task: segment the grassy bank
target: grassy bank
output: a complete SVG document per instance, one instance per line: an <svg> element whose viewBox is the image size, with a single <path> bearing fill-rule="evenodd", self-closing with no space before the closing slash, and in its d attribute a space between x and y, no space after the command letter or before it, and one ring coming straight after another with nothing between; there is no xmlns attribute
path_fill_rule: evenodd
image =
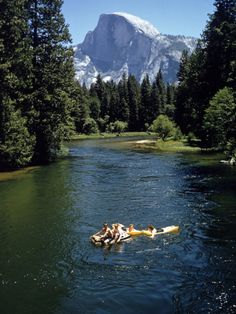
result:
<svg viewBox="0 0 236 314"><path fill-rule="evenodd" d="M76 134L72 136L71 136L70 140L91 139L110 138L121 137L136 137L141 136L139 137L146 136L151 136L155 135L150 133L144 132L124 132L119 134L115 133L99 133L87 135L85 134Z"/></svg>
<svg viewBox="0 0 236 314"><path fill-rule="evenodd" d="M135 142L135 146L140 148L158 150L156 151L177 152L200 152L202 148L198 147L189 146L186 141L176 141L172 140L164 141L160 139L156 140L158 141L148 141L150 140L142 141L137 141Z"/></svg>
<svg viewBox="0 0 236 314"><path fill-rule="evenodd" d="M159 151L174 152L197 152L201 151L201 148L197 146L192 146L188 144L186 140L178 140L180 141L168 140L164 141L160 139L157 140L153 139L156 135L155 133L139 132L124 132L119 134L115 133L99 133L87 135L83 134L77 134L73 135L70 139L73 140L96 139L106 138L125 137L150 137L150 139L141 140L132 142L131 140L130 145L134 145L136 147L146 149L150 149Z"/></svg>

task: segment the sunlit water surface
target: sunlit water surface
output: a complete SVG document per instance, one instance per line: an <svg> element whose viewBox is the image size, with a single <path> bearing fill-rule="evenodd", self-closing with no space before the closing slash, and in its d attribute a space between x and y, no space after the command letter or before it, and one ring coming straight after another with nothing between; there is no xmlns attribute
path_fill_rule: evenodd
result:
<svg viewBox="0 0 236 314"><path fill-rule="evenodd" d="M0 182L0 313L102 313L236 313L236 272L235 268L236 242L236 169L219 163L215 155L160 153L137 150L126 140L117 138L108 140L91 140L75 142L70 145L70 155L67 159L51 165L34 169L23 176ZM144 228L150 223L159 227L179 225L181 229L180 233L162 235L152 239L145 237L137 237L128 242L116 245L111 248L94 247L88 237L99 229L105 220L109 223L118 222L125 224L134 223L137 228Z"/></svg>

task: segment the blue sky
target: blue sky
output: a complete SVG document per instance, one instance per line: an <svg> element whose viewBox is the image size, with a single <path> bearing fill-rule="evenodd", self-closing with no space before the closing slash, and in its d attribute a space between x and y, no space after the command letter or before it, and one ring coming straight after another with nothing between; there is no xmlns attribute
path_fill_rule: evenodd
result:
<svg viewBox="0 0 236 314"><path fill-rule="evenodd" d="M69 26L73 42L74 45L82 42L87 32L94 29L96 27L99 17L102 13L125 12L135 15L152 23L161 33L175 35L181 35L199 37L206 25L208 19L208 15L214 12L213 0L64 0L63 8L62 9L66 22Z"/></svg>

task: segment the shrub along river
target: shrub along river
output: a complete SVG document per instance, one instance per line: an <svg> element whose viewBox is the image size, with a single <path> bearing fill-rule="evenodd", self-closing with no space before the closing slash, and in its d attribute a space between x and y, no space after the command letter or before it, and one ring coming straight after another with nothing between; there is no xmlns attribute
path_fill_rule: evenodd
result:
<svg viewBox="0 0 236 314"><path fill-rule="evenodd" d="M69 145L71 155L66 159L50 165L34 169L13 179L0 181L0 310L2 314L41 313L123 313L236 313L236 271L235 267L236 245L236 168L219 163L219 156L196 153L164 153L136 149L124 137L115 139L89 140L74 142ZM118 222L125 224L134 223L136 228L144 228L150 223L158 227L177 225L181 228L180 233L160 235L153 239L146 237L137 237L128 242L115 245L110 248L95 247L89 240L90 235L99 230L104 221L109 223Z"/></svg>

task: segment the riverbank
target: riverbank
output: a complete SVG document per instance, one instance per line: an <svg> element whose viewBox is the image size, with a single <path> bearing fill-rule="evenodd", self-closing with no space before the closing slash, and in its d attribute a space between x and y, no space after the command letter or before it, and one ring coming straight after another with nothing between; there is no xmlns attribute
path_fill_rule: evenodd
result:
<svg viewBox="0 0 236 314"><path fill-rule="evenodd" d="M161 151L174 152L200 152L202 149L198 146L190 146L185 140L179 141L170 140L164 141L160 139L155 139L156 135L155 133L145 132L124 132L119 134L115 133L99 133L87 135L83 134L75 134L69 139L73 141L76 140L101 139L105 138L128 137L144 137L146 138L141 140L135 141L129 141L130 145L132 145L138 148L157 150ZM147 139L148 136L151 139Z"/></svg>
<svg viewBox="0 0 236 314"><path fill-rule="evenodd" d="M133 143L137 148L150 149L159 151L174 152L199 152L203 150L200 147L196 146L189 146L187 142L188 141L176 141L172 140L164 141L160 139L156 140L149 140L145 139L147 140L142 140L133 142Z"/></svg>
<svg viewBox="0 0 236 314"><path fill-rule="evenodd" d="M31 167L26 167L22 169L18 170L8 171L4 172L0 172L0 182L3 181L11 180L23 177L26 173L27 174L32 171L40 167L38 166L29 166Z"/></svg>
<svg viewBox="0 0 236 314"><path fill-rule="evenodd" d="M194 152L209 151L201 149L199 146L192 146L188 144L187 140L181 140L177 141L173 140L168 140L164 141L160 139L156 139L156 134L149 132L124 132L119 134L115 133L99 133L87 135L83 134L77 134L72 136L71 139L72 141L77 140L100 139L106 138L127 137L145 137L145 139L132 141L132 140L128 142L128 144L137 148L154 150L166 152ZM149 137L149 139L146 138Z"/></svg>
<svg viewBox="0 0 236 314"><path fill-rule="evenodd" d="M105 139L121 137L124 144L126 148L129 147L153 151L157 151L173 153L197 153L201 152L210 153L214 153L214 151L201 148L197 146L192 146L188 145L187 141L178 141L170 140L164 141L160 139L156 140L155 137L157 136L153 133L141 132L125 132L118 135L118 134L107 133L86 135L84 134L78 134L72 137L71 137L70 141L87 140ZM29 166L19 170L7 171L0 172L0 182L3 181L19 178L41 166ZM223 156L220 156L219 163ZM138 141L136 138L141 137ZM126 142L125 138L129 138ZM222 162L228 163L228 161L224 161Z"/></svg>
<svg viewBox="0 0 236 314"><path fill-rule="evenodd" d="M154 133L146 132L124 132L122 133L98 133L86 135L87 134L75 134L70 137L70 140L75 140L94 139L107 138L124 137L138 137L138 136L142 137L146 136L145 137L149 136L152 137L156 135Z"/></svg>

